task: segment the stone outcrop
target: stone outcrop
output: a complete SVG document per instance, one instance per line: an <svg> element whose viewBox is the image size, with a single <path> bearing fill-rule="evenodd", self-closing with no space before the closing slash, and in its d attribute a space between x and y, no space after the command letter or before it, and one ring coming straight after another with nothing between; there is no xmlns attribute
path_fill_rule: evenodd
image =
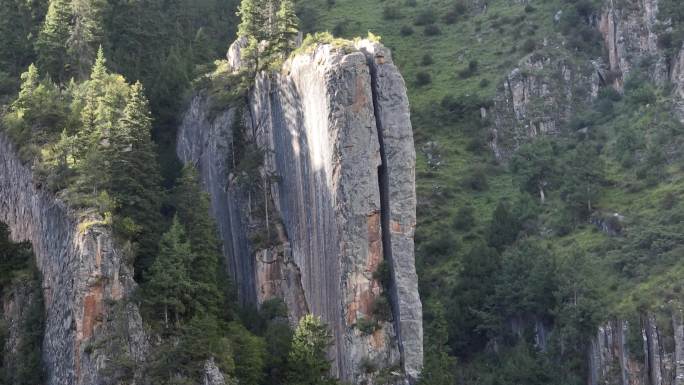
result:
<svg viewBox="0 0 684 385"><path fill-rule="evenodd" d="M597 95L601 79L602 67L600 63L581 63L559 50L546 48L523 58L515 69L508 74L500 86L495 97L492 118L493 125L489 139L490 145L498 161L507 161L519 146L540 135L556 135L560 133L564 125L571 117L577 105L588 102Z"/></svg>
<svg viewBox="0 0 684 385"><path fill-rule="evenodd" d="M353 383L373 383L372 367L394 373L397 384L416 380L422 366L422 314L414 263L413 238L415 223L415 155L405 85L387 50L379 44L363 41L355 47L337 48L330 45L318 45L286 62L281 73L260 73L250 93L247 107L227 106L215 117L209 116L211 100L201 92L195 97L178 133L178 153L183 162L197 164L205 187L212 197L212 210L220 229L225 255L243 301L257 304L274 297L283 298L288 306L292 323L309 312L322 317L332 329L335 344L331 352L335 375ZM231 160L238 134L256 143L264 153L263 165L250 177L260 185L256 190L246 188ZM390 319L378 319L375 307L387 296L393 310ZM375 272L386 263L393 281L390 286L383 288ZM254 242L254 229L267 235L267 242ZM239 41L231 49L230 57L238 54ZM266 207L258 211L256 204Z"/></svg>
<svg viewBox="0 0 684 385"><path fill-rule="evenodd" d="M674 87L673 91L676 98L676 105L680 118L684 119L684 47L675 50L671 57L659 45L661 34L671 28L667 23L667 17L659 17L659 6L660 0L605 0L599 23L599 29L603 37L608 59L608 72L610 81L616 89L622 90L626 79L635 69L640 68L642 73L650 77L656 84L665 85L671 83Z"/></svg>
<svg viewBox="0 0 684 385"><path fill-rule="evenodd" d="M609 384L630 385L684 385L684 325L682 321L682 309L675 308L670 311L657 314L651 313L642 314L639 321L631 323L623 320L613 320L600 327L596 336L592 341L589 352L589 385Z"/></svg>
<svg viewBox="0 0 684 385"><path fill-rule="evenodd" d="M668 68L665 56L658 46L658 36L656 32L658 23L658 0L606 0L599 22L599 29L603 37L608 60L608 69L611 75L609 80L618 89L622 89L625 80L629 73L639 66L645 66L645 73L649 74L655 82L662 83L668 79Z"/></svg>
<svg viewBox="0 0 684 385"><path fill-rule="evenodd" d="M53 195L35 184L30 167L21 162L9 140L0 132L0 220L8 225L15 241L31 241L43 279L42 286L44 295L46 315L43 355L48 385L100 384L103 380L107 369L111 369L107 344L94 344L95 341L111 340L116 329L111 324L114 315L126 318L122 328L126 335L123 354L135 360L143 359L146 345L141 319L136 307L128 304L125 312L114 312L114 307L122 304L135 286L129 266L125 263L123 254L116 248L110 229L97 223L97 217L90 215L78 216Z"/></svg>

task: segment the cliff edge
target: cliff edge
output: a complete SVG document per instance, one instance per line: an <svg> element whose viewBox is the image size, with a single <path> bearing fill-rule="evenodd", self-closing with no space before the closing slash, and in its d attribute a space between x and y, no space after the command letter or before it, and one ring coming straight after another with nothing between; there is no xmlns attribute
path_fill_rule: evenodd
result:
<svg viewBox="0 0 684 385"><path fill-rule="evenodd" d="M224 245L224 254L243 301L258 304L275 297L283 299L288 306L292 323L309 312L321 316L332 329L335 344L331 355L336 376L354 383L372 383L380 373L393 377L393 383L415 382L422 367L422 307L418 293L413 241L416 219L415 154L406 87L386 48L377 43L365 40L342 47L319 43L286 61L280 73L260 73L246 99L221 106L216 114L213 99L201 90L194 98L178 132L177 153L184 163L196 164L212 200L212 208ZM260 165L248 179L257 180L258 189L244 182L245 169L237 164L236 156L247 143L254 143L263 155ZM229 51L230 66L239 65L241 39ZM254 236L266 233L266 240Z"/></svg>

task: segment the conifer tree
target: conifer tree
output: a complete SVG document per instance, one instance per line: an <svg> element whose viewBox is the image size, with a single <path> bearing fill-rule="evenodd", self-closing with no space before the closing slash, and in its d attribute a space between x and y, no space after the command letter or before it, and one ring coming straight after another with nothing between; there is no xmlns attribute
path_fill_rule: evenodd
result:
<svg viewBox="0 0 684 385"><path fill-rule="evenodd" d="M196 285L196 291L195 298L204 308L215 311L219 303L221 292L218 287L217 280L220 274L221 247L217 235L215 222L210 216L210 202L208 194L201 189L198 174L194 167L188 166L184 168L175 193L178 217L185 226L193 250L193 259L190 269L190 275Z"/></svg>
<svg viewBox="0 0 684 385"><path fill-rule="evenodd" d="M244 62L251 64L251 70L256 74L260 69L261 62L259 48L261 42L265 40L270 42L270 22L268 13L269 5L274 0L242 0L237 15L241 17L241 22L238 28L238 35L246 38L248 43L241 53Z"/></svg>
<svg viewBox="0 0 684 385"><path fill-rule="evenodd" d="M147 269L155 252L158 239L162 193L160 172L154 143L152 139L152 120L147 99L142 84L137 82L130 88L130 95L122 114L111 136L111 153L110 160L111 184L110 190L118 206L116 222L117 229L138 244L136 266L143 271Z"/></svg>
<svg viewBox="0 0 684 385"><path fill-rule="evenodd" d="M279 11L276 16L276 30L275 43L277 52L281 55L286 55L294 48L295 40L299 31L299 20L295 12L295 6L293 0L281 0Z"/></svg>
<svg viewBox="0 0 684 385"><path fill-rule="evenodd" d="M21 76L21 85L18 97L12 104L12 109L16 111L22 111L22 115L25 115L27 110L31 109L32 101L32 97L39 85L40 77L37 67L33 64L31 64L26 71Z"/></svg>
<svg viewBox="0 0 684 385"><path fill-rule="evenodd" d="M191 249L182 226L177 217L174 217L171 228L162 236L159 247L159 252L150 269L146 290L147 294L146 299L159 320L168 328L172 326L179 327L181 320L187 312L187 304L192 294L192 283L187 271L187 266L191 256Z"/></svg>
<svg viewBox="0 0 684 385"><path fill-rule="evenodd" d="M85 78L96 57L97 47L103 43L104 35L103 27L104 23L103 19L105 8L107 4L105 0L72 0L71 6L73 15L73 21L66 44L67 52L71 63L73 63L73 72L77 78Z"/></svg>
<svg viewBox="0 0 684 385"><path fill-rule="evenodd" d="M71 18L72 12L69 0L51 0L49 6L44 23L36 42L36 49L38 56L38 65L51 76L56 80L64 80L63 73L67 65L67 60L66 45L70 34Z"/></svg>
<svg viewBox="0 0 684 385"><path fill-rule="evenodd" d="M323 385L334 384L337 382L329 375L331 365L326 356L327 350L332 343L332 336L327 326L323 323L319 317L310 314L305 316L301 319L293 337L291 349L288 360L288 366L287 385Z"/></svg>

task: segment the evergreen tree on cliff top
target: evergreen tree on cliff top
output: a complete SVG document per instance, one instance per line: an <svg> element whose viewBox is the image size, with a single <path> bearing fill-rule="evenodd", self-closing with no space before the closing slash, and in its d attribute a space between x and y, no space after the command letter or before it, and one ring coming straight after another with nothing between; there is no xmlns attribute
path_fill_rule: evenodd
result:
<svg viewBox="0 0 684 385"><path fill-rule="evenodd" d="M112 136L111 179L111 193L118 207L115 225L120 232L136 242L138 246L136 265L141 272L147 269L155 252L161 218L160 211L160 202L162 194L161 179L154 143L151 136L152 126L149 104L141 84L137 82L130 88L130 95L122 115Z"/></svg>
<svg viewBox="0 0 684 385"><path fill-rule="evenodd" d="M291 0L281 0L280 8L276 16L276 34L274 44L275 42L276 50L281 54L286 55L295 48L295 42L299 29L299 20L296 14L294 2Z"/></svg>

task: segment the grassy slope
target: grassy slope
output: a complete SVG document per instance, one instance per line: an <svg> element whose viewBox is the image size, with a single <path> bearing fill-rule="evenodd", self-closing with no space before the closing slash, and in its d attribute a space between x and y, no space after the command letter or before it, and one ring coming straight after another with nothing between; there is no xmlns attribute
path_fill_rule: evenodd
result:
<svg viewBox="0 0 684 385"><path fill-rule="evenodd" d="M477 155L467 149L472 129L465 123L447 123L431 117L432 112L445 96L477 97L488 101L494 97L497 85L525 54L519 47L529 38L540 42L553 28L553 15L559 8L552 2L543 2L532 12L526 12L523 5L514 5L508 0L489 1L487 13L471 10L468 15L459 17L456 23L448 25L441 18L454 7L451 0L418 0L413 7L402 1L354 0L336 0L335 5L329 6L325 0L312 0L305 3L317 8L320 16L317 29L333 31L339 25L343 25L343 37L365 36L369 31L382 37L382 42L393 50L393 56L406 80L414 118L413 122L418 155L417 176L417 187L419 198L419 211L417 239L420 244L453 231L451 224L459 208L467 204L475 208L475 216L478 226L470 232L482 233L498 200L516 196L517 192L504 168L495 165L489 152ZM461 240L451 253L419 264L423 284L430 282L430 289L439 289L447 281L452 281L458 268L459 253L468 248L468 234L460 234ZM415 25L416 17L427 9L433 9L442 34L435 36L425 36L423 26ZM474 191L464 185L463 181L477 166L486 170L488 188L484 191ZM430 168L423 149L427 142L435 142L444 165L437 168ZM383 8L393 4L400 9L402 18L390 20L383 19ZM478 61L478 72L473 76L464 79L457 74L474 60ZM420 86L415 82L416 74L421 71L428 72L432 78L432 84ZM435 63L427 66L421 64L424 54L430 54ZM412 26L414 34L403 37L400 31L405 26ZM489 83L485 86L481 85L483 78Z"/></svg>
<svg viewBox="0 0 684 385"><path fill-rule="evenodd" d="M333 31L342 25L343 37L365 36L368 31L381 36L384 44L392 49L395 61L406 78L414 117L413 121L418 155L417 184L419 199L419 221L417 231L419 268L424 299L437 298L446 294L455 281L461 255L467 248L472 234L482 234L496 204L502 198L514 199L518 194L506 169L495 164L488 152L477 154L467 149L472 130L464 123L444 123L432 113L445 95L475 96L488 101L495 95L497 85L524 55L521 48L528 37L538 43L559 33L552 19L561 3L557 1L536 2L533 13L510 0L490 0L486 14L475 12L451 25L446 25L441 18L455 2L447 0L418 0L415 7L398 2L371 0L336 0L332 6L325 0L309 0L306 4L316 8L319 14L317 29ZM676 281L684 272L684 262L676 262L654 270L646 278L626 280L611 269L609 251L619 240L611 239L591 225L586 223L564 237L552 236L545 241L560 255L568 255L577 250L590 254L602 261L612 306L608 313L631 315L643 300L664 301L680 290ZM598 207L605 212L617 212L627 217L626 230L628 237L633 226L657 222L663 211L661 202L668 193L680 199L684 194L684 179L679 166L670 166L668 180L655 187L630 188L637 182L632 171L625 170L606 157L607 178ZM457 234L457 242L453 244L447 256L425 256L424 245L447 234ZM424 36L423 27L414 25L415 18L427 8L434 8L442 34L435 36ZM452 223L458 209L468 204L475 209L476 227L466 232L454 230ZM462 182L477 166L485 169L489 187L483 191L473 191ZM430 141L437 143L444 165L434 169L429 167L423 148ZM466 68L471 60L478 60L479 69L476 75L465 79L458 76L458 71ZM383 19L383 8L390 4L398 5L402 18L390 20ZM609 139L624 123L618 117L604 125ZM432 83L425 86L416 85L415 78L419 71L431 73ZM414 29L413 35L403 37L399 31L406 25ZM435 62L431 65L421 65L424 54L430 54ZM489 85L481 86L482 79L487 79Z"/></svg>

